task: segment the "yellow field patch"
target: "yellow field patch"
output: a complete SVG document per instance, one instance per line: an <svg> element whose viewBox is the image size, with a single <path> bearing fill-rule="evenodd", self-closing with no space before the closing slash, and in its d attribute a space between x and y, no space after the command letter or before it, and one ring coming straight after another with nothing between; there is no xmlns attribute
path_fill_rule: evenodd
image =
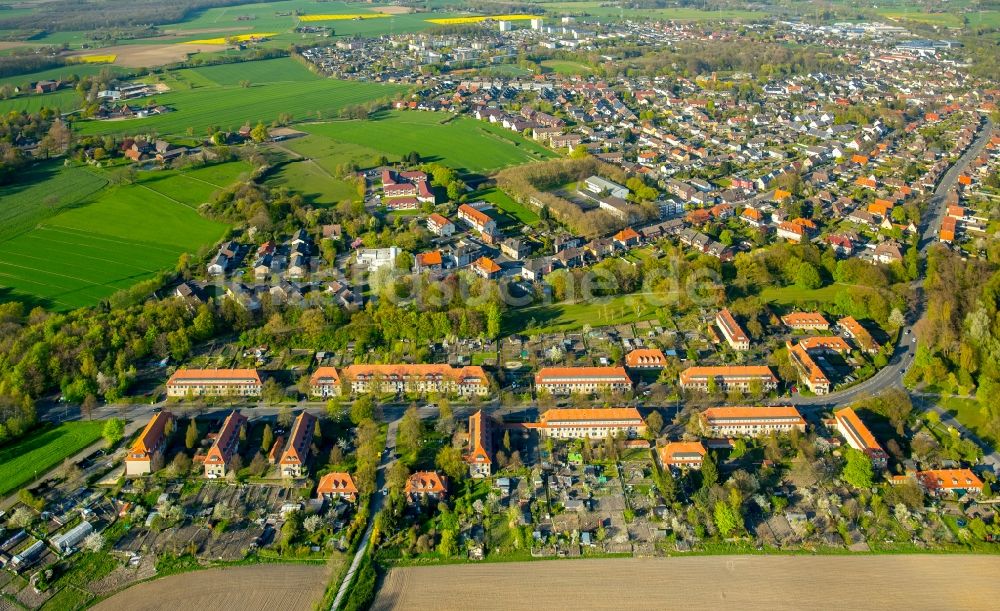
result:
<svg viewBox="0 0 1000 611"><path fill-rule="evenodd" d="M375 13L367 13L363 14L328 14L306 15L299 16L299 20L303 22L330 21L341 20L367 19L391 17L389 14Z"/></svg>
<svg viewBox="0 0 1000 611"><path fill-rule="evenodd" d="M474 23L479 23L489 19L496 20L512 21L517 20L526 20L538 18L536 15L512 14L507 15L474 16L464 17L446 18L426 19L427 22L443 25L467 24Z"/></svg>
<svg viewBox="0 0 1000 611"><path fill-rule="evenodd" d="M70 60L74 62L95 64L98 63L114 63L118 56L114 54L107 54L99 55L93 54L95 55L83 55L71 57Z"/></svg>
<svg viewBox="0 0 1000 611"><path fill-rule="evenodd" d="M178 44L193 44L216 45L223 45L228 44L232 41L239 42L243 42L258 39L268 38L276 35L276 33L250 33L223 37L186 41Z"/></svg>

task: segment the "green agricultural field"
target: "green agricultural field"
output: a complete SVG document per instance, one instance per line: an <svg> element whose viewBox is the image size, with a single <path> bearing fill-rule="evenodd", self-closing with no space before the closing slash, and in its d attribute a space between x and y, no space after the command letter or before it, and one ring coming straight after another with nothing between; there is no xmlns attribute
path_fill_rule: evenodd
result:
<svg viewBox="0 0 1000 611"><path fill-rule="evenodd" d="M533 210L517 202L511 198L504 192L496 188L492 188L481 191L475 193L470 196L470 200L484 200L493 203L497 208L505 213L504 216L513 219L507 224L511 224L515 218L520 224L530 225L534 225L539 222L540 218Z"/></svg>
<svg viewBox="0 0 1000 611"><path fill-rule="evenodd" d="M0 100L0 113L7 113L12 111L25 112L36 112L43 108L57 109L62 112L73 112L81 107L81 97L73 89L64 89L55 92L37 95L23 95L6 100Z"/></svg>
<svg viewBox="0 0 1000 611"><path fill-rule="evenodd" d="M219 240L225 233L227 225L203 218L197 211L197 206L210 198L212 194L250 169L244 162L233 162L184 172L170 171L142 172L135 184L107 187L75 202L32 228L0 242L0 294L7 299L18 299L60 311L90 305L174 265L182 252L192 253Z"/></svg>
<svg viewBox="0 0 1000 611"><path fill-rule="evenodd" d="M279 58L266 60L217 65L178 71L196 75L208 83L218 86L238 86L243 80L252 83L276 83L316 81L319 77L299 61L289 58Z"/></svg>
<svg viewBox="0 0 1000 611"><path fill-rule="evenodd" d="M877 11L879 15L891 20L910 21L929 25L953 28L960 28L964 26L963 20L957 15L951 12L933 13L922 12L918 10L910 11L906 10L885 9Z"/></svg>
<svg viewBox="0 0 1000 611"><path fill-rule="evenodd" d="M308 159L288 161L269 177L267 182L274 186L283 186L300 193L307 202L319 206L328 206L336 204L344 200L359 200L360 196L356 187L348 182L334 176L315 161Z"/></svg>
<svg viewBox="0 0 1000 611"><path fill-rule="evenodd" d="M388 98L402 91L402 87L397 86L341 81L313 76L311 80L299 80L284 82L254 82L247 88L235 85L197 87L193 89L176 89L154 97L157 102L173 108L173 112L147 118L118 121L78 121L73 127L82 134L144 133L157 132L162 135L184 134L189 128L197 134L204 134L209 127L237 129L245 123L272 122L285 112L297 120L335 116L346 106L365 103L381 98ZM270 65L269 69L276 69L284 65L292 75L303 69L291 59L280 59L278 66ZM200 75L205 79L229 79L234 75L223 71ZM245 64L225 68L244 67L251 73L254 69Z"/></svg>
<svg viewBox="0 0 1000 611"><path fill-rule="evenodd" d="M462 172L485 173L505 167L553 157L554 153L537 144L501 127L465 117L456 117L444 123L451 115L427 112L403 111L386 113L375 119L364 121L341 121L303 125L301 129L317 136L323 136L336 141L374 147L392 156L399 157L416 150L424 160L440 162Z"/></svg>
<svg viewBox="0 0 1000 611"><path fill-rule="evenodd" d="M122 73L128 70L114 65L92 64L84 64L78 63L70 65L36 72L29 74L0 78L0 86L8 84L13 85L23 85L42 80L67 80L74 76L81 77L97 75L103 70L108 70L113 73Z"/></svg>
<svg viewBox="0 0 1000 611"><path fill-rule="evenodd" d="M101 438L103 421L83 421L81 422L68 422L40 431L20 440L0 448L0 495L5 495L21 487L59 464L65 459L83 450Z"/></svg>
<svg viewBox="0 0 1000 611"><path fill-rule="evenodd" d="M21 177L20 182L0 187L0 201L4 202L0 210L0 242L30 229L43 219L51 216L63 208L84 200L104 187L108 183L104 177L83 168L62 166L60 161L33 164Z"/></svg>
<svg viewBox="0 0 1000 611"><path fill-rule="evenodd" d="M555 14L562 15L581 15L606 18L651 18L668 20L689 21L750 20L768 16L764 12L749 10L705 10L684 7L657 9L644 9L620 8L601 1L590 0L577 2L570 1L542 2L538 5Z"/></svg>

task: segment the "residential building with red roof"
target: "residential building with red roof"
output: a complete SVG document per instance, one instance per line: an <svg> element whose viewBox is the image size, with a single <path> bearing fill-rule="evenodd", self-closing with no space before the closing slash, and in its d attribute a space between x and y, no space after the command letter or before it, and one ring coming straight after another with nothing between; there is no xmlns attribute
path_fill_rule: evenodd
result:
<svg viewBox="0 0 1000 611"><path fill-rule="evenodd" d="M441 214L433 213L427 218L426 225L429 231L434 234L439 236L446 237L454 234L456 229L455 224Z"/></svg>
<svg viewBox="0 0 1000 611"><path fill-rule="evenodd" d="M806 228L799 224L789 221L784 221L779 224L777 230L777 236L794 242L800 242L807 237L807 233Z"/></svg>
<svg viewBox="0 0 1000 611"><path fill-rule="evenodd" d="M213 444L204 458L205 477L212 479L225 477L233 457L238 453L241 429L247 424L247 418L234 409L225 419L220 430L216 435Z"/></svg>
<svg viewBox="0 0 1000 611"><path fill-rule="evenodd" d="M464 457L469 466L470 476L475 479L486 478L492 476L493 456L492 431L491 420L479 410L470 416L468 424L469 451Z"/></svg>
<svg viewBox="0 0 1000 611"><path fill-rule="evenodd" d="M349 473L343 472L332 472L323 476L320 480L317 487L317 497L326 500L343 499L349 502L354 502L357 498L358 494L358 490L352 477Z"/></svg>
<svg viewBox="0 0 1000 611"><path fill-rule="evenodd" d="M795 407L791 406L766 407L715 407L705 410L701 415L702 422L709 434L722 437L737 436L755 436L764 435L774 432L787 432L793 429L805 431L805 421Z"/></svg>
<svg viewBox="0 0 1000 611"><path fill-rule="evenodd" d="M487 279L494 279L500 276L502 272L502 268L492 259L483 255L472 264L472 270L478 275Z"/></svg>
<svg viewBox="0 0 1000 611"><path fill-rule="evenodd" d="M447 493L447 478L444 476L434 471L419 471L412 474L408 479L405 485L405 495L413 502L419 501L422 498L427 498L439 500L445 497Z"/></svg>
<svg viewBox="0 0 1000 611"><path fill-rule="evenodd" d="M917 483L930 495L943 496L953 493L975 495L981 493L983 488L983 482L971 470L964 468L962 469L945 469L921 471L916 473Z"/></svg>
<svg viewBox="0 0 1000 611"><path fill-rule="evenodd" d="M871 432L852 409L848 407L834 413L836 425L839 433L847 440L849 446L866 454L876 468L885 468L887 464L887 455Z"/></svg>
<svg viewBox="0 0 1000 611"><path fill-rule="evenodd" d="M485 395L489 392L490 381L482 367L477 366L454 367L444 364L353 364L341 370L340 374L354 393L376 392L381 393L433 393L454 394L462 396Z"/></svg>
<svg viewBox="0 0 1000 611"><path fill-rule="evenodd" d="M342 385L341 380L336 368L329 366L322 366L317 368L310 378L310 395L324 399L342 394Z"/></svg>
<svg viewBox="0 0 1000 611"><path fill-rule="evenodd" d="M661 350L656 348L638 348L628 353L625 357L625 361L627 369L662 369L666 364L666 358Z"/></svg>
<svg viewBox="0 0 1000 611"><path fill-rule="evenodd" d="M458 209L458 218L480 233L495 233L497 229L497 225L495 220L485 213L468 204L462 204Z"/></svg>
<svg viewBox="0 0 1000 611"><path fill-rule="evenodd" d="M680 386L685 390L691 390L707 392L712 381L721 392L736 389L746 392L750 391L754 384L759 383L764 392L777 389L778 379L768 366L693 366L681 372L679 376Z"/></svg>
<svg viewBox="0 0 1000 611"><path fill-rule="evenodd" d="M297 478L303 475L313 439L317 418L308 412L302 411L295 420L280 459L279 464L282 477Z"/></svg>
<svg viewBox="0 0 1000 611"><path fill-rule="evenodd" d="M567 395L572 393L593 394L602 392L623 393L632 389L632 381L623 367L544 367L535 374L535 382L536 390L544 390L555 395Z"/></svg>
<svg viewBox="0 0 1000 611"><path fill-rule="evenodd" d="M174 420L174 415L166 411L160 411L153 416L131 447L125 458L125 472L127 476L135 476L153 473L163 466L163 461L169 427Z"/></svg>
<svg viewBox="0 0 1000 611"><path fill-rule="evenodd" d="M622 407L620 408L592 408L576 409L553 408L546 411L541 415L537 424L526 426L538 430L541 435L563 439L586 438L602 439L611 436L623 435L628 438L641 437L645 432L647 425L635 407Z"/></svg>
<svg viewBox="0 0 1000 611"><path fill-rule="evenodd" d="M257 369L178 369L170 378L166 385L168 397L176 397L180 398L189 397L212 396L221 397L236 396L255 397L260 396L262 385Z"/></svg>
<svg viewBox="0 0 1000 611"><path fill-rule="evenodd" d="M639 244L640 240L640 236L631 226L620 231L613 236L614 243L620 248L627 249L631 248Z"/></svg>
<svg viewBox="0 0 1000 611"><path fill-rule="evenodd" d="M700 441L687 442L681 441L676 441L668 443L657 450L661 465L665 468L670 467L700 469L707 451Z"/></svg>
<svg viewBox="0 0 1000 611"><path fill-rule="evenodd" d="M817 395L824 395L829 393L831 388L831 382L825 373L802 344L794 344L790 340L786 343L789 359L799 375L800 382L806 385L810 391Z"/></svg>
<svg viewBox="0 0 1000 611"><path fill-rule="evenodd" d="M416 272L441 270L443 267L443 256L441 250L436 250L416 254L414 261L414 271Z"/></svg>
<svg viewBox="0 0 1000 611"><path fill-rule="evenodd" d="M781 317L782 323L788 327L795 330L818 330L825 331L829 330L830 324L820 312L793 312Z"/></svg>
<svg viewBox="0 0 1000 611"><path fill-rule="evenodd" d="M874 339L869 331L854 318L850 316L838 320L838 325L843 332L857 343L859 348L868 353L877 353L881 347Z"/></svg>
<svg viewBox="0 0 1000 611"><path fill-rule="evenodd" d="M741 351L749 350L750 346L750 339L747 333L735 319L728 309L724 308L716 315L716 324L729 344L734 350Z"/></svg>

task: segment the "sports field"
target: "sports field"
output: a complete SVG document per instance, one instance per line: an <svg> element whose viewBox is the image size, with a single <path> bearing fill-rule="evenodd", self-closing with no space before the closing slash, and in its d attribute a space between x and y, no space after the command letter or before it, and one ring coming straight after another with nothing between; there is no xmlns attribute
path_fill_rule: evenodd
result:
<svg viewBox="0 0 1000 611"><path fill-rule="evenodd" d="M100 439L104 421L65 422L55 427L46 429L8 445L0 447L0 495L4 495L20 487L59 464L67 457L72 456Z"/></svg>
<svg viewBox="0 0 1000 611"><path fill-rule="evenodd" d="M163 171L140 173L136 184L105 187L79 199L48 216L48 209L30 209L24 214L36 223L29 228L22 220L19 232L7 233L0 242L0 289L6 298L14 298L60 311L90 305L174 265L182 252L192 253L219 240L226 231L226 225L206 219L197 212L197 207L209 199L214 192L231 183L250 168L241 161L181 172ZM55 184L68 184L90 170L67 168L76 171L56 176ZM27 206L27 198L21 197L22 206Z"/></svg>
<svg viewBox="0 0 1000 611"><path fill-rule="evenodd" d="M588 75L592 73L593 69L586 65L575 61L555 60L546 60L540 63L547 70L560 75Z"/></svg>
<svg viewBox="0 0 1000 611"><path fill-rule="evenodd" d="M301 130L337 141L372 147L396 157L405 155L411 151L417 151L425 161L437 161L463 172L484 173L515 165L552 157L554 153L516 133L488 123L465 117L456 117L451 121L441 123L452 116L442 113L407 111L393 111L368 121L341 121L302 125Z"/></svg>
<svg viewBox="0 0 1000 611"><path fill-rule="evenodd" d="M630 559L562 560L496 564L461 564L432 567L395 568L389 571L371 608L378 611L413 609L453 609L502 610L523 606L540 609L734 609L760 611L804 609L921 609L978 610L988 608L1000 597L1000 556L947 555L874 555L870 556L718 556ZM516 603L503 592L517 592Z"/></svg>
<svg viewBox="0 0 1000 611"><path fill-rule="evenodd" d="M83 135L144 132L157 132L162 135L180 135L190 128L197 134L204 134L208 128L237 129L246 123L271 122L288 113L295 120L336 117L343 107L391 97L404 88L397 86L341 81L315 76L293 59L284 58L273 60L199 68L185 71L183 76L193 85L189 87L172 87L171 91L154 97L156 102L171 107L173 112L146 118L117 121L79 121L73 127ZM240 81L248 81L251 86L243 88Z"/></svg>

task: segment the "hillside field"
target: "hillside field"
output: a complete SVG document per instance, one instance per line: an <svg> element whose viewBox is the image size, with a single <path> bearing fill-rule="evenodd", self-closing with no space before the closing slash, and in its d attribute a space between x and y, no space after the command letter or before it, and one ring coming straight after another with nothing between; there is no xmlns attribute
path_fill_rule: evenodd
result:
<svg viewBox="0 0 1000 611"><path fill-rule="evenodd" d="M441 113L410 111L395 111L382 114L370 120L360 121L356 120L309 124L300 127L304 131L336 141L372 147L398 158L412 151L417 151L424 161L436 161L462 172L487 173L509 166L550 158L555 154L540 145L501 127L466 117L455 117L445 123L441 122L453 116Z"/></svg>
<svg viewBox="0 0 1000 611"><path fill-rule="evenodd" d="M59 310L91 305L118 291L174 266L181 252L193 253L219 240L225 233L227 225L203 218L197 211L198 206L250 168L242 162L232 162L185 171L157 171L140 173L137 182L131 185L110 186L97 190L50 215L35 209L31 228L22 222L19 232L7 233L0 242L0 295ZM26 191L52 184L68 184L90 170L79 168L60 168L60 173L52 180L29 187ZM22 206L28 205L22 196Z"/></svg>
<svg viewBox="0 0 1000 611"><path fill-rule="evenodd" d="M104 421L64 422L56 427L43 430L0 448L0 495L4 495L19 488L60 463L67 457L72 456L100 439Z"/></svg>

